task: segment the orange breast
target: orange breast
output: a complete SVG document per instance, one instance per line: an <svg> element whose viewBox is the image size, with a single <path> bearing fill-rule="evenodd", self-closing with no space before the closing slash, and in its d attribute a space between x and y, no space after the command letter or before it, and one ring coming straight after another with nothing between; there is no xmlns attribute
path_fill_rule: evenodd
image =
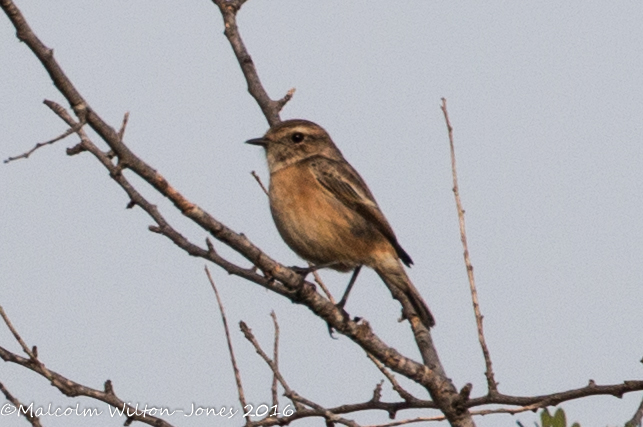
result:
<svg viewBox="0 0 643 427"><path fill-rule="evenodd" d="M305 259L316 264L335 262L343 264L339 269L347 270L357 265L371 265L376 252L384 251L389 252L393 250L390 244L373 225L336 198L318 182L310 170L304 166L296 164L278 171L270 176L270 205L274 221L282 237L292 250Z"/></svg>

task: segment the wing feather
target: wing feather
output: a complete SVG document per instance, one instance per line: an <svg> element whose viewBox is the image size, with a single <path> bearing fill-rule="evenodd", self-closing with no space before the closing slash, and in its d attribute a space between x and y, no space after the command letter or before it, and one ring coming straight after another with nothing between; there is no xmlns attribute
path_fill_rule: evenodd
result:
<svg viewBox="0 0 643 427"><path fill-rule="evenodd" d="M372 194L363 180L355 170L346 161L342 162L321 156L315 156L307 159L314 175L320 184L347 207L359 214L371 224L391 243L400 259L409 267L413 262L410 257L399 244L393 230L378 206Z"/></svg>

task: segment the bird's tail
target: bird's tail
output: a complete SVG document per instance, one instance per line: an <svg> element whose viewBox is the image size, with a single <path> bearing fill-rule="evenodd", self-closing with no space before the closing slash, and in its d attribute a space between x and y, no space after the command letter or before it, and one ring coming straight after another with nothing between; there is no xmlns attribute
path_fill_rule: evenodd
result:
<svg viewBox="0 0 643 427"><path fill-rule="evenodd" d="M413 307L415 313L426 327L431 329L435 324L435 320L423 298L410 280L404 268L399 260L395 258L390 257L380 261L375 269L377 273L389 288L395 298L396 289L403 292Z"/></svg>

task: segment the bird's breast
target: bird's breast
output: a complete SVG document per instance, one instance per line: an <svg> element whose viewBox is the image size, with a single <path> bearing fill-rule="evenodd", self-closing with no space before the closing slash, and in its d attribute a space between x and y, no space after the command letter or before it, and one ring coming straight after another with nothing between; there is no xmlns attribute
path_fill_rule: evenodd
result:
<svg viewBox="0 0 643 427"><path fill-rule="evenodd" d="M269 196L272 215L278 230L286 243L301 257L316 264L321 264L335 262L344 264L346 269L363 264L368 264L367 260L375 248L383 239L380 233L359 214L345 205L319 183L311 171L304 165L294 165L278 171L271 175Z"/></svg>

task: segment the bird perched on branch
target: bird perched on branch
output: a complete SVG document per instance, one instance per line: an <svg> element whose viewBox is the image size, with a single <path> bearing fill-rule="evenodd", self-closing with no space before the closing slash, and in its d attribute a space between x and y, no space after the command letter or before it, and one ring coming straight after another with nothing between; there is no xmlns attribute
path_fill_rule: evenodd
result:
<svg viewBox="0 0 643 427"><path fill-rule="evenodd" d="M292 250L304 259L314 264L313 268L328 267L342 272L355 271L339 305L342 309L361 267L365 265L375 270L397 299L407 299L414 312L404 313L406 317L417 316L427 328L434 326L435 321L427 305L405 272L402 262L407 266L412 265L412 259L399 244L391 227L381 211L367 185L351 165L347 162L326 131L317 124L304 120L288 120L271 127L262 138L250 139L247 143L264 147L270 172L269 196L271 212L280 235Z"/></svg>

